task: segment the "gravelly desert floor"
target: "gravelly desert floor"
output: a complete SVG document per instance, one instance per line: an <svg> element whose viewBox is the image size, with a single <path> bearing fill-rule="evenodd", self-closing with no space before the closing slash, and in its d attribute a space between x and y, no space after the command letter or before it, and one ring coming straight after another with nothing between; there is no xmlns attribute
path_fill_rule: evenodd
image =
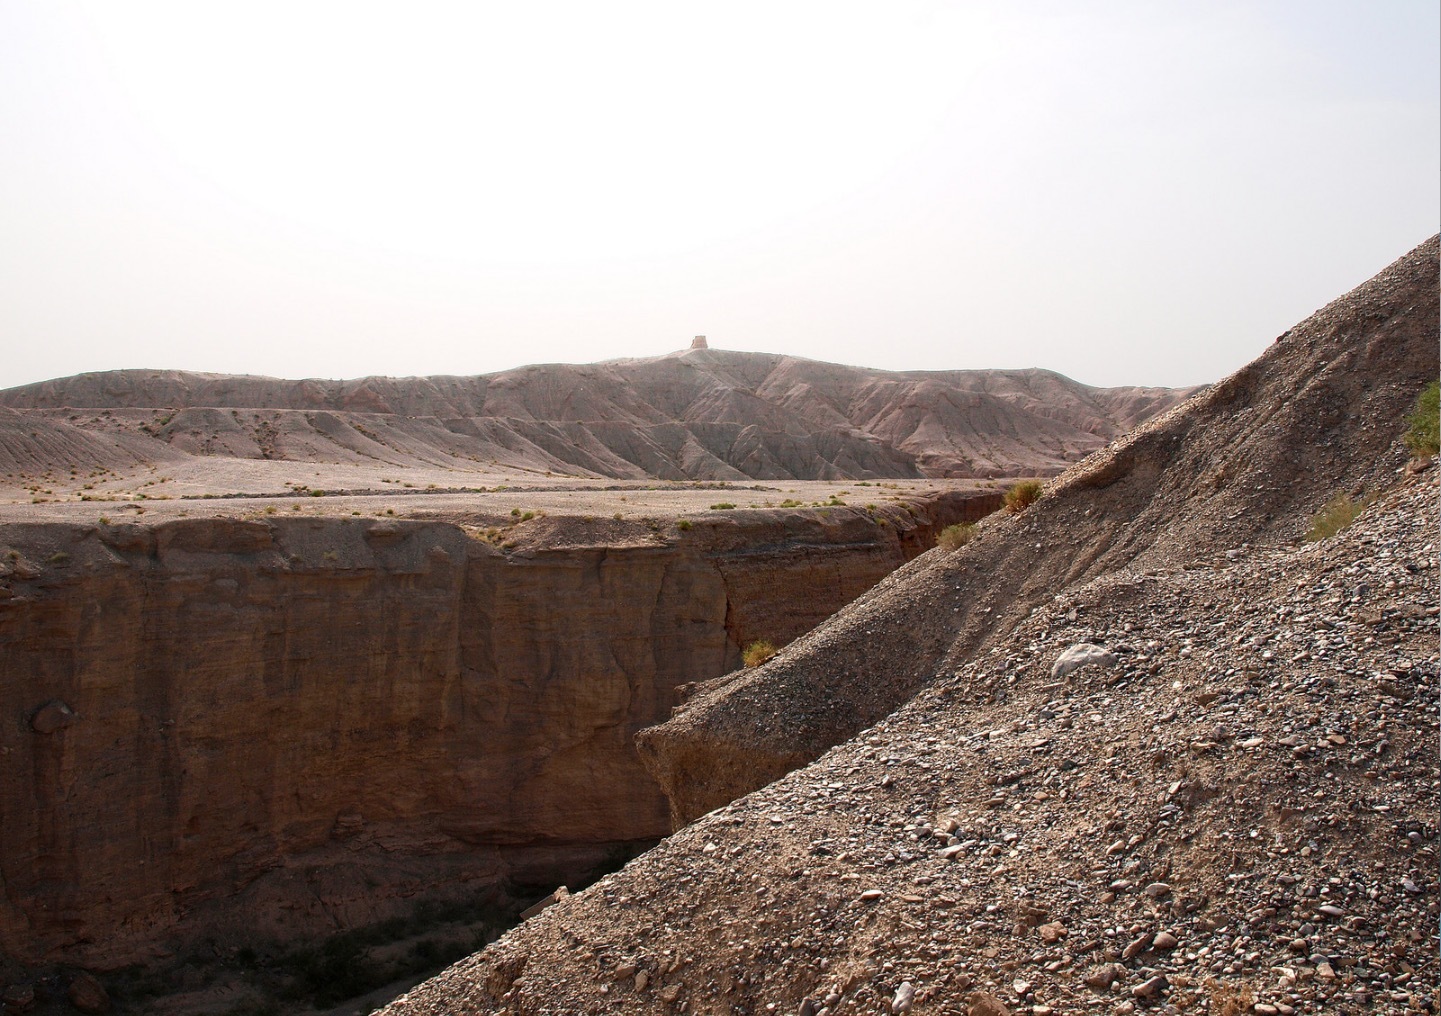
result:
<svg viewBox="0 0 1441 1016"><path fill-rule="evenodd" d="M263 485L239 483L224 469L203 484L158 479L153 487L134 483L103 495L55 486L51 495L0 487L0 522L85 521L142 517L148 522L186 517L246 516L261 513L287 512L318 516L381 515L434 518L471 513L501 515L531 511L560 516L612 515L672 518L704 512L721 503L739 509L827 505L836 499L857 507L949 491L998 489L1015 481L942 480L814 481L755 481L740 483L544 479L478 474L431 485L425 474L390 472L385 475L405 478L356 488L336 482L366 480L316 467L314 463L290 463L294 487L266 490Z"/></svg>

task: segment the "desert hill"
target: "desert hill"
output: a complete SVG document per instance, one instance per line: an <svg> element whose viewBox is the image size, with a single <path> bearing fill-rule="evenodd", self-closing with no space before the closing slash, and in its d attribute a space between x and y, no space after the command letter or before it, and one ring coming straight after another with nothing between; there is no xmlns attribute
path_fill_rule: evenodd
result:
<svg viewBox="0 0 1441 1016"><path fill-rule="evenodd" d="M62 464L78 470L133 470L138 463L167 463L194 456L441 468L469 472L521 470L587 477L683 480L812 479L1050 475L1191 393L1191 389L1092 388L1046 370L890 372L831 364L778 355L695 349L659 357L583 365L541 364L484 376L285 381L271 378L146 370L89 373L0 392L0 474L33 476Z"/></svg>
<svg viewBox="0 0 1441 1016"><path fill-rule="evenodd" d="M1332 1013L1437 1011L1437 953L1437 490L1434 466L1411 464L1399 438L1419 390L1438 376L1438 243L1435 237L1284 335L1251 365L1061 474L1026 511L984 520L966 547L922 555L763 667L713 682L668 722L641 734L641 748L684 828L617 874L557 903L484 951L396 1001L389 1013L731 1012L1048 1014L1082 1012ZM1340 497L1372 502L1349 530L1311 544L1301 540L1313 516Z"/></svg>

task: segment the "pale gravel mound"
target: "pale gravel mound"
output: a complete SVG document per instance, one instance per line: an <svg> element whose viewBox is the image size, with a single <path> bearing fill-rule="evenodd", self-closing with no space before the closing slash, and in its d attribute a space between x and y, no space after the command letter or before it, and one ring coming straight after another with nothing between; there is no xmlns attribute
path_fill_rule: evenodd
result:
<svg viewBox="0 0 1441 1016"><path fill-rule="evenodd" d="M981 524L976 539L958 556L926 555L896 573L763 668L738 674L697 697L676 717L639 735L641 753L671 799L676 823L687 821L779 777L893 710L925 682L1002 640L1016 623L1063 588L1128 566L1173 568L1251 543L1282 543L1299 537L1312 513L1333 496L1387 483L1407 456L1398 438L1418 390L1438 373L1437 241L1435 237L1284 335L1252 364L1060 475L1022 516L999 515Z"/></svg>
<svg viewBox="0 0 1441 1016"><path fill-rule="evenodd" d="M1051 475L1190 393L1191 389L1089 387L1044 370L890 373L776 355L691 349L661 357L583 365L537 365L486 376L293 381L172 371L129 370L77 375L0 392L0 404L63 426L130 435L188 455L478 470L511 468L583 476L708 480ZM0 447L0 473L35 472L31 450Z"/></svg>
<svg viewBox="0 0 1441 1016"><path fill-rule="evenodd" d="M675 719L642 735L642 748L685 821L803 764L904 704L900 712L802 770L697 820L652 852L394 1003L392 1014L453 1013L880 1011L909 982L916 1012L966 1012L971 993L985 989L1013 1012L1180 1011L1255 1012L1403 1012L1436 1005L1437 813L1436 480L1398 480L1401 419L1438 366L1436 238L1287 334L1250 367L1064 474L1023 516L990 519L963 551L922 556L767 665L703 692ZM1311 514L1335 493L1388 490L1352 530L1314 547L1297 544ZM1075 642L1100 643L1120 657L1119 668L1050 679L1051 661ZM1109 962L1114 987L1090 988L1082 976Z"/></svg>
<svg viewBox="0 0 1441 1016"><path fill-rule="evenodd" d="M0 474L38 476L61 467L83 474L130 471L155 461L170 462L185 457L178 451L158 446L142 435L97 433L37 414L24 413L0 407Z"/></svg>

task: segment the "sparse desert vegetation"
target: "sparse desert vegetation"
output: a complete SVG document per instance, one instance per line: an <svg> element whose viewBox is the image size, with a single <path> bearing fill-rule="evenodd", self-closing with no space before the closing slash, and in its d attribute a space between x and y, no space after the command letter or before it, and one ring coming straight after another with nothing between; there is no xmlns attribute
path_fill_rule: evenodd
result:
<svg viewBox="0 0 1441 1016"><path fill-rule="evenodd" d="M1441 382L1432 381L1423 390L1418 398L1416 407L1407 419L1407 428L1403 439L1413 455L1420 457L1436 456L1441 450Z"/></svg>
<svg viewBox="0 0 1441 1016"><path fill-rule="evenodd" d="M963 522L951 525L942 529L938 537L938 546L950 551L954 551L968 544L973 538L976 531L975 523Z"/></svg>
<svg viewBox="0 0 1441 1016"><path fill-rule="evenodd" d="M748 668L758 667L774 657L779 651L775 645L767 640L756 640L747 645L742 656L744 665Z"/></svg>
<svg viewBox="0 0 1441 1016"><path fill-rule="evenodd" d="M1004 502L1006 509L1012 513L1019 514L1039 499L1043 489L1043 484L1037 480L1025 480L1014 485L1006 492Z"/></svg>

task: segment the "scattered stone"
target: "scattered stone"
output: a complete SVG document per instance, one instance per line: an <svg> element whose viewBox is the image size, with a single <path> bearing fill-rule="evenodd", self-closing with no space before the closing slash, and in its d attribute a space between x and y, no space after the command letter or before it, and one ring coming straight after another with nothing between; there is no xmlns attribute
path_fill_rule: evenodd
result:
<svg viewBox="0 0 1441 1016"><path fill-rule="evenodd" d="M70 726L74 723L77 717L71 708L63 701L57 699L44 703L31 714L30 725L35 732L47 735Z"/></svg>
<svg viewBox="0 0 1441 1016"><path fill-rule="evenodd" d="M1174 935L1169 932L1164 931L1157 934L1152 943L1152 947L1157 950L1167 951L1175 949L1179 945L1179 941Z"/></svg>
<svg viewBox="0 0 1441 1016"><path fill-rule="evenodd" d="M6 1009L21 1012L27 1010L35 1004L35 994L33 985L26 983L8 985L0 995L0 1004L4 1005Z"/></svg>
<svg viewBox="0 0 1441 1016"><path fill-rule="evenodd" d="M985 992L977 992L970 995L967 1016L1011 1016L1010 1010L995 995Z"/></svg>
<svg viewBox="0 0 1441 1016"><path fill-rule="evenodd" d="M1054 921L1040 926L1037 930L1042 941L1048 944L1053 944L1066 937L1068 933L1066 926L1061 921Z"/></svg>
<svg viewBox="0 0 1441 1016"><path fill-rule="evenodd" d="M1154 933L1146 932L1127 945L1120 956L1123 960L1128 961L1150 948L1154 939Z"/></svg>
<svg viewBox="0 0 1441 1016"><path fill-rule="evenodd" d="M520 914L520 921L528 920L568 896L570 892L566 886L560 885L553 892L547 895L529 907Z"/></svg>
<svg viewBox="0 0 1441 1016"><path fill-rule="evenodd" d="M1134 998L1152 1000L1158 998L1169 988L1169 982L1165 975L1157 974L1136 985L1130 990Z"/></svg>
<svg viewBox="0 0 1441 1016"><path fill-rule="evenodd" d="M680 996L683 986L679 983L674 983L666 986L660 990L659 995L663 1002L668 1003L675 1003Z"/></svg>
<svg viewBox="0 0 1441 1016"><path fill-rule="evenodd" d="M1119 979L1124 979L1126 969L1117 963L1106 963L1095 968L1083 979L1087 985L1098 990L1104 991L1109 989L1113 983Z"/></svg>
<svg viewBox="0 0 1441 1016"><path fill-rule="evenodd" d="M649 976L646 970L641 970L636 973L634 980L635 989L638 991L644 991L649 983Z"/></svg>
<svg viewBox="0 0 1441 1016"><path fill-rule="evenodd" d="M916 992L911 982L904 980L897 989L891 1001L891 1013L904 1013L910 1010L914 1002Z"/></svg>
<svg viewBox="0 0 1441 1016"><path fill-rule="evenodd" d="M1093 666L1103 669L1108 669L1117 665L1118 659L1114 653L1100 646L1090 643L1078 643L1072 645L1060 653L1052 664L1051 675L1052 680L1063 678L1082 667Z"/></svg>
<svg viewBox="0 0 1441 1016"><path fill-rule="evenodd" d="M89 973L82 971L75 974L70 982L67 993L70 1002L84 1014L101 1014L109 1011L111 1003L108 995L103 986Z"/></svg>

